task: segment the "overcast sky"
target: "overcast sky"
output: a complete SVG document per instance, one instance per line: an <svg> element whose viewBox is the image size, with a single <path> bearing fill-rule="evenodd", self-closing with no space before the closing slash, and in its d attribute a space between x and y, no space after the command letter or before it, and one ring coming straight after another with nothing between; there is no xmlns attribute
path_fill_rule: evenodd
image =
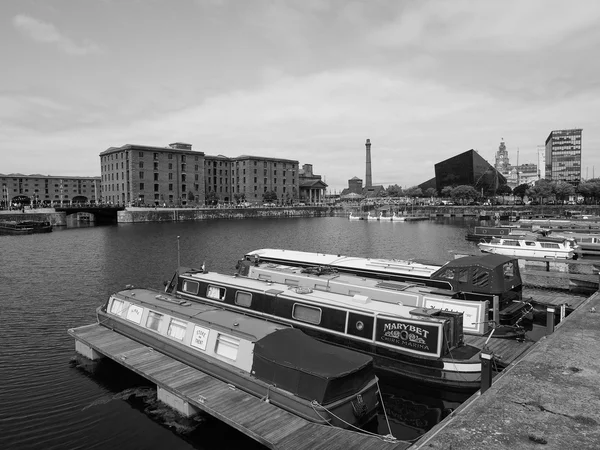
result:
<svg viewBox="0 0 600 450"><path fill-rule="evenodd" d="M552 129L583 128L582 177L600 176L600 2L533 0L474 1L228 0L130 0L3 0L0 4L0 173L100 176L99 153L112 146L135 144L162 146L178 141L191 143L195 150L232 157L244 154L292 159L313 164L314 172L322 175L333 191L347 187L348 178L365 178L365 139L371 138L373 183L412 186L434 177L434 164L473 148L492 164L501 139L505 139L511 162L535 163L537 150Z"/></svg>

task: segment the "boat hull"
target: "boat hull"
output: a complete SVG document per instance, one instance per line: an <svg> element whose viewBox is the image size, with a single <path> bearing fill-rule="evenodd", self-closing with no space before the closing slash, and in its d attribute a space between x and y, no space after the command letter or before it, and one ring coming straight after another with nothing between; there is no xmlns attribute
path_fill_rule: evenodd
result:
<svg viewBox="0 0 600 450"><path fill-rule="evenodd" d="M573 250L560 250L550 251L541 249L513 248L497 245L487 242L481 242L478 246L483 252L515 257L520 258L526 258L530 257L556 259L573 259L575 254Z"/></svg>

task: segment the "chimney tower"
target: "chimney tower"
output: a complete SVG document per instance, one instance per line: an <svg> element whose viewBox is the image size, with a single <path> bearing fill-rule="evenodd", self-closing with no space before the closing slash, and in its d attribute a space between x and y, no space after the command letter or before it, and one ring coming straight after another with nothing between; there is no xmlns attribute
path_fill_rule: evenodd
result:
<svg viewBox="0 0 600 450"><path fill-rule="evenodd" d="M365 187L372 187L372 182L371 161L371 146L370 139L366 139L366 168Z"/></svg>

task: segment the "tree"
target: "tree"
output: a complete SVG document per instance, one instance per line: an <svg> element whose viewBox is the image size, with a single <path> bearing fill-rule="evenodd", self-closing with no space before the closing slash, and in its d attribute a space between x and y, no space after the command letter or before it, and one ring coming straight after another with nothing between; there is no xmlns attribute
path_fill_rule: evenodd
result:
<svg viewBox="0 0 600 450"><path fill-rule="evenodd" d="M428 197L436 197L437 195L438 194L436 189L434 188L428 188L427 190L426 188L425 195Z"/></svg>
<svg viewBox="0 0 600 450"><path fill-rule="evenodd" d="M518 196L523 200L525 195L526 195L528 188L529 190L529 185L526 183L514 187L513 191L513 195Z"/></svg>
<svg viewBox="0 0 600 450"><path fill-rule="evenodd" d="M277 194L277 193L271 190L272 191L268 191L264 192L263 197L263 201L267 203L273 202L277 202L278 199Z"/></svg>
<svg viewBox="0 0 600 450"><path fill-rule="evenodd" d="M551 183L547 180L541 179L536 182L534 186L528 189L527 192L528 197L538 199L542 204L542 200L550 197L553 195L553 191Z"/></svg>
<svg viewBox="0 0 600 450"><path fill-rule="evenodd" d="M451 193L451 197L458 203L464 203L468 200L472 200L476 199L479 195L478 191L472 186L468 185L461 185L452 189Z"/></svg>
<svg viewBox="0 0 600 450"><path fill-rule="evenodd" d="M577 188L577 192L584 197L586 203L590 204L593 203L597 203L600 198L600 179L591 179L584 182L580 183Z"/></svg>
<svg viewBox="0 0 600 450"><path fill-rule="evenodd" d="M449 186L443 187L441 193L442 197L447 198L452 196L453 187Z"/></svg>
<svg viewBox="0 0 600 450"><path fill-rule="evenodd" d="M394 184L387 187L387 193L389 197L399 197L403 195L403 193L402 189L398 184Z"/></svg>
<svg viewBox="0 0 600 450"><path fill-rule="evenodd" d="M216 192L214 191L209 191L206 195L205 200L207 205L215 205L218 203L219 199L219 198Z"/></svg>
<svg viewBox="0 0 600 450"><path fill-rule="evenodd" d="M557 181L552 183L553 185L553 190L558 200L562 200L563 201L567 200L569 196L575 195L575 187L569 183L565 181Z"/></svg>
<svg viewBox="0 0 600 450"><path fill-rule="evenodd" d="M511 195L513 192L513 190L507 185L501 185L496 191L497 194L502 196L504 203L505 196L507 195Z"/></svg>
<svg viewBox="0 0 600 450"><path fill-rule="evenodd" d="M414 204L414 199L417 197L421 197L423 194L422 189L416 186L414 186L405 190L404 193L407 196L412 198Z"/></svg>
<svg viewBox="0 0 600 450"><path fill-rule="evenodd" d="M246 200L245 195L245 193L235 193L233 197L234 197L235 202L239 204L240 203L245 201Z"/></svg>

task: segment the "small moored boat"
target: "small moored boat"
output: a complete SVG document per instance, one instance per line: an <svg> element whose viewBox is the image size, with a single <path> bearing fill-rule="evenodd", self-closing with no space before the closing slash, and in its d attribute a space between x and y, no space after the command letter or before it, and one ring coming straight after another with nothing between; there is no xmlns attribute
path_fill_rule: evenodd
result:
<svg viewBox="0 0 600 450"><path fill-rule="evenodd" d="M362 220L362 217L358 216L354 216L353 213L354 212L350 212L348 219L352 221L357 220Z"/></svg>
<svg viewBox="0 0 600 450"><path fill-rule="evenodd" d="M0 221L0 235L22 235L40 233L47 233L52 231L52 224L47 221Z"/></svg>
<svg viewBox="0 0 600 450"><path fill-rule="evenodd" d="M534 257L560 259L574 259L577 247L574 241L563 238L553 238L530 235L510 235L505 237L496 237L488 242L482 242L477 244L480 250L484 252L521 258Z"/></svg>
<svg viewBox="0 0 600 450"><path fill-rule="evenodd" d="M195 302L188 302L157 291L131 288L111 295L106 304L97 309L98 320L100 324L189 365L270 403L315 423L328 424L344 428L364 425L376 416L379 399L378 379L374 373L373 360L368 356L342 348L329 345L311 338L297 329ZM217 287L212 286L208 289L214 292Z"/></svg>

